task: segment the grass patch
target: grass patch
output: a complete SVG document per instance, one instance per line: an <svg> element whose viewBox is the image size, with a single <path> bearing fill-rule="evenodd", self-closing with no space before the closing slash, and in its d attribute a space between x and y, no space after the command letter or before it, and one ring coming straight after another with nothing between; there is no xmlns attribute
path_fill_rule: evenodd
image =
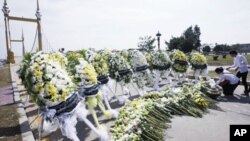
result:
<svg viewBox="0 0 250 141"><path fill-rule="evenodd" d="M232 57L229 55L226 56L226 58L223 58L222 55L219 55L218 60L214 61L216 60L213 60L213 56L211 55L207 55L206 57L208 61L208 65L214 65L219 66L232 65L233 63L233 57ZM244 56L247 58L248 62L250 62L250 54Z"/></svg>
<svg viewBox="0 0 250 141"><path fill-rule="evenodd" d="M3 68L0 69L0 87L4 87L10 85L11 81L10 69L10 65L9 64L5 64Z"/></svg>

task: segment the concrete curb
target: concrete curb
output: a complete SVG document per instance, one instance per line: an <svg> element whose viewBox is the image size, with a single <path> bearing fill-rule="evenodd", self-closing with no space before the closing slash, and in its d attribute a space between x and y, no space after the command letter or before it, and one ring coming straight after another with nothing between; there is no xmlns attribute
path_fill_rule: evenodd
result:
<svg viewBox="0 0 250 141"><path fill-rule="evenodd" d="M12 68L12 64L10 64L10 69L12 84L13 89L14 93L14 100L17 105L17 111L20 117L19 118L19 123L21 132L22 140L25 141L35 141L33 134L30 127L28 119L26 113L24 109L24 106L22 102L21 103L20 95L16 81L14 76L16 72L15 73L13 69Z"/></svg>

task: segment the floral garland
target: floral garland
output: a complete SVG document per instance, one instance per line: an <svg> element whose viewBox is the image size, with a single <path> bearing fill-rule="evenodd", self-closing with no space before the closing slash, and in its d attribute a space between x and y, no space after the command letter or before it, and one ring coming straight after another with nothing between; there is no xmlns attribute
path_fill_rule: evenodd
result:
<svg viewBox="0 0 250 141"><path fill-rule="evenodd" d="M97 106L98 106L107 118L112 118L113 114L114 111L110 110L106 110L104 105L103 104L102 100L103 100L102 94L99 90L99 85L97 79L97 74L93 66L94 65L92 65L82 58L79 58L79 64L75 66L75 72L76 72L74 77L75 77L77 81L79 86L83 89L83 92L80 94L86 96L86 102L89 108L89 110L92 114L94 118L97 125L100 126L97 119L94 108Z"/></svg>
<svg viewBox="0 0 250 141"><path fill-rule="evenodd" d="M19 77L22 81L22 82L24 85L25 86L27 85L25 79L26 72L30 65L29 65L31 61L31 59L33 55L32 53L26 53L24 56L24 57L19 66L19 68L17 72Z"/></svg>
<svg viewBox="0 0 250 141"><path fill-rule="evenodd" d="M72 95L76 86L74 84L66 71L62 66L61 61L57 62L60 59L54 57L53 55L45 54L41 53L43 52L38 52L32 56L29 69L27 70L26 79L28 88L27 88L29 92L39 99L42 100L43 103L47 105L53 105L60 102L65 101L68 97ZM64 60L66 59L61 59Z"/></svg>
<svg viewBox="0 0 250 141"><path fill-rule="evenodd" d="M183 73L187 71L188 67L188 62L187 64L188 58L182 51L178 50L174 50L172 53L172 59L174 63L172 66L173 70L177 72Z"/></svg>
<svg viewBox="0 0 250 141"><path fill-rule="evenodd" d="M98 77L101 76L108 75L109 71L108 62L103 58L102 58L101 54L97 53L96 54L94 57L94 60L92 64L94 67L98 75Z"/></svg>
<svg viewBox="0 0 250 141"><path fill-rule="evenodd" d="M148 66L148 64L146 58L141 52L137 50L132 50L134 51L131 51L130 59L129 61L131 66L135 72L140 71L146 70ZM141 68L142 67L144 68Z"/></svg>
<svg viewBox="0 0 250 141"><path fill-rule="evenodd" d="M104 50L98 50L100 51L96 52L102 56L102 60L103 59L108 62L109 61L111 56L112 56L112 52L111 51L107 49L102 49Z"/></svg>
<svg viewBox="0 0 250 141"><path fill-rule="evenodd" d="M119 82L119 81L123 80L126 82L124 83L129 83L132 77L132 75L131 68L128 62L118 53L113 53L111 57L110 56L109 65L110 77L114 79Z"/></svg>
<svg viewBox="0 0 250 141"><path fill-rule="evenodd" d="M198 52L192 52L190 55L190 62L192 66L192 68L196 70L197 69L203 69L207 68L207 61L206 57L202 54Z"/></svg>
<svg viewBox="0 0 250 141"><path fill-rule="evenodd" d="M157 51L152 54L152 60L153 68L159 70L165 70L169 69L171 65L171 61L167 53L162 51L158 51L160 50Z"/></svg>
<svg viewBox="0 0 250 141"><path fill-rule="evenodd" d="M72 52L68 52L66 55L66 56L68 60L68 65L67 69L72 75L76 73L74 68L78 63L79 65L79 60L77 59L82 58L83 58L83 55L81 53L77 52L76 52L70 51Z"/></svg>
<svg viewBox="0 0 250 141"><path fill-rule="evenodd" d="M92 50L88 49L86 51L85 49L84 59L88 61L89 63L93 63L95 58L96 52Z"/></svg>
<svg viewBox="0 0 250 141"><path fill-rule="evenodd" d="M79 64L75 66L75 77L78 81L78 85L81 86L87 87L87 88L97 84L97 74L93 66L86 61L82 58L78 58Z"/></svg>
<svg viewBox="0 0 250 141"><path fill-rule="evenodd" d="M130 54L130 62L132 69L133 67L134 73L134 80L139 88L142 89L143 89L146 84L152 85L153 81L153 78L152 78L148 69L149 66L147 62L146 58L143 53L137 50L132 50Z"/></svg>
<svg viewBox="0 0 250 141"><path fill-rule="evenodd" d="M146 59L148 64L149 64L149 69L152 70L153 70L153 66L152 57L152 53L147 52L143 52L144 55Z"/></svg>
<svg viewBox="0 0 250 141"><path fill-rule="evenodd" d="M132 53L128 50L123 50L121 51L120 52L121 55L128 63L130 59L130 53Z"/></svg>

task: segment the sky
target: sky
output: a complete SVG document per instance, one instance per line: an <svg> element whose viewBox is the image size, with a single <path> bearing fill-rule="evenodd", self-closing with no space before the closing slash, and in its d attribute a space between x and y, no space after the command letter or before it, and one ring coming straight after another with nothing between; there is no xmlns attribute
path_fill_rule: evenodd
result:
<svg viewBox="0 0 250 141"><path fill-rule="evenodd" d="M250 43L250 0L39 0L42 17L41 21L42 25L43 42L44 48L54 50L61 48L68 50L76 50L89 47L99 49L105 48L112 49L117 49L136 48L140 37L148 35L154 37L159 30L162 35L161 38L161 48L166 48L164 41L168 41L173 36L179 36L190 26L198 25L201 30L201 35L200 39L202 44L206 43L210 44L219 43L233 44L238 43ZM32 23L19 22L15 21L10 21L11 39L21 39L22 29L24 34L26 51L30 51L33 45L36 31L36 25ZM10 10L10 15L22 17L35 18L36 6L36 0L7 0L8 6ZM6 58L6 49L4 25L4 16L0 13L0 58ZM12 49L16 55L21 55L21 43L12 43ZM4 0L0 0L0 5L2 8ZM37 47L37 42L34 46Z"/></svg>

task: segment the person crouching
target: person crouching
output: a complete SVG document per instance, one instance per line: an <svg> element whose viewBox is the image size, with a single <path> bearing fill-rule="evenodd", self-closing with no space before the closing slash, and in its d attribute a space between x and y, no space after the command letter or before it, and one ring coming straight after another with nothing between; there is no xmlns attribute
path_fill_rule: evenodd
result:
<svg viewBox="0 0 250 141"><path fill-rule="evenodd" d="M223 94L227 96L229 95L233 95L234 91L240 83L240 79L234 75L229 73L224 73L224 69L221 67L217 68L216 67L215 72L219 75L219 79L216 83L222 87L223 89Z"/></svg>

